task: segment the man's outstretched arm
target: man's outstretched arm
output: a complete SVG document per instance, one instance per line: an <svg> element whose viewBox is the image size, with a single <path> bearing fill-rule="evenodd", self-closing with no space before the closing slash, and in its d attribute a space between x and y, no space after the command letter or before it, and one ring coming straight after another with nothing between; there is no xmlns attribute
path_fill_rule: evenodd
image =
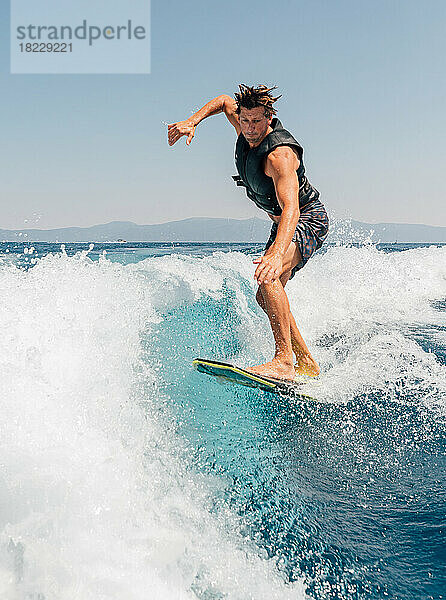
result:
<svg viewBox="0 0 446 600"><path fill-rule="evenodd" d="M227 95L220 95L210 101L188 119L168 125L168 142L171 146L183 136L187 135L186 145L189 145L193 138L195 133L195 127L203 120L209 116L224 112L231 123L236 129L238 134L240 133L240 127L238 121L238 116L236 113L237 104L233 98Z"/></svg>

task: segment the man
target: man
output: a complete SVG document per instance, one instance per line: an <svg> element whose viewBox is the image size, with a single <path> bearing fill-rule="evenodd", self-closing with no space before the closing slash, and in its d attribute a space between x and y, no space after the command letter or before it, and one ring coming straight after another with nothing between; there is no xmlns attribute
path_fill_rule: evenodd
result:
<svg viewBox="0 0 446 600"><path fill-rule="evenodd" d="M238 135L235 157L238 175L233 177L237 184L245 187L248 197L274 221L264 255L252 261L257 265L254 277L259 285L255 299L268 316L272 329L276 346L274 358L269 362L246 369L266 376L288 380L295 380L296 373L317 376L321 370L311 355L298 329L290 310L288 299L284 289L286 284L322 244L328 234L328 218L324 207L319 200L319 193L307 180L303 163L303 148L274 116L277 112L272 105L280 97L272 98L271 89L263 85L252 87L241 84L234 98L227 95L219 95L186 120L168 125L168 141L171 146L183 136L187 136L186 144L190 146L197 125L209 116L223 112L234 127ZM296 355L297 363L293 366L293 351Z"/></svg>

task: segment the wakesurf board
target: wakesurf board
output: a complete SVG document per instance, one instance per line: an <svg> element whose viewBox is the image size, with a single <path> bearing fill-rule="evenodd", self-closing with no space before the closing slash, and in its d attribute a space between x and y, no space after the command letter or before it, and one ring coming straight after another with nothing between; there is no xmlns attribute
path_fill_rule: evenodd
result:
<svg viewBox="0 0 446 600"><path fill-rule="evenodd" d="M235 365L209 359L197 358L193 360L192 365L197 371L223 379L233 383L260 389L266 391L288 395L295 395L309 397L304 394L302 388L305 382L301 381L291 381L276 379L253 373Z"/></svg>

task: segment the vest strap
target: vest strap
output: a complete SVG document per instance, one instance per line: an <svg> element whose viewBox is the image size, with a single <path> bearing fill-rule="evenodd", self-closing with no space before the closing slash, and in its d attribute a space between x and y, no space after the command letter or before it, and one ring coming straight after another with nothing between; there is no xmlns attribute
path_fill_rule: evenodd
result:
<svg viewBox="0 0 446 600"><path fill-rule="evenodd" d="M237 186L242 186L246 188L247 186L240 176L241 175L234 175L232 176L231 176L235 182Z"/></svg>

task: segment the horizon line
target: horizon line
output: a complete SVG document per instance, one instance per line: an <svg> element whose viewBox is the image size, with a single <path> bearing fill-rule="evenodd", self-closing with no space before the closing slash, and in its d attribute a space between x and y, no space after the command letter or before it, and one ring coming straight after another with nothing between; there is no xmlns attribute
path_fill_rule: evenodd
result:
<svg viewBox="0 0 446 600"><path fill-rule="evenodd" d="M178 223L194 219L199 219L218 220L225 221L229 220L236 221L247 221L255 219L268 223L272 222L268 219L256 216L238 219L233 217L218 217L194 216L157 223L145 223L143 224L132 221L114 220L106 222L97 223L92 225L70 225L39 228L37 224L33 227L19 228L12 228L0 227L0 231L29 231L33 230L44 231L49 231L63 229L87 229L101 226L110 225L115 223L130 224L140 227L157 226L166 225L172 223ZM376 225L383 225L416 226L436 228L446 228L446 225L434 225L422 223L413 223L389 221L381 221L375 222L361 221L351 217L335 219L331 220L332 224L346 222L355 222L360 224L373 226Z"/></svg>

